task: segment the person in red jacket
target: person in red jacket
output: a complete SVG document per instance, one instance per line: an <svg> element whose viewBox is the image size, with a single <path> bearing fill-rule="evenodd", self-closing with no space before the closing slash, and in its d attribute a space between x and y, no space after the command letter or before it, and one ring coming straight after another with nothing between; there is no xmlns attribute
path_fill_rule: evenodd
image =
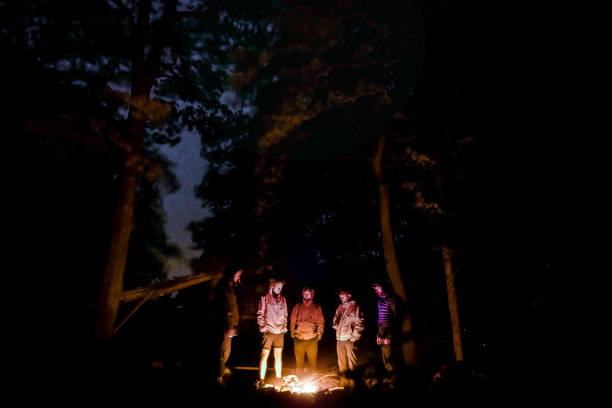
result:
<svg viewBox="0 0 612 408"><path fill-rule="evenodd" d="M260 364L260 378L256 384L258 387L263 385L267 368L267 362L271 348L274 347L274 351L275 371L277 380L280 380L282 371L282 352L284 344L284 335L287 331L288 311L286 300L281 294L284 285L284 281L271 279L268 293L260 298L257 313L257 321L259 329L263 336L262 341L262 350Z"/></svg>
<svg viewBox="0 0 612 408"><path fill-rule="evenodd" d="M306 286L302 290L302 303L298 303L293 307L290 319L290 332L291 336L294 340L294 349L296 364L296 374L299 378L304 375L304 362L306 356L308 359L308 370L309 374L313 374L316 370L318 347L318 343L322 338L324 327L324 318L321 307L317 304L313 303L314 294L314 290Z"/></svg>

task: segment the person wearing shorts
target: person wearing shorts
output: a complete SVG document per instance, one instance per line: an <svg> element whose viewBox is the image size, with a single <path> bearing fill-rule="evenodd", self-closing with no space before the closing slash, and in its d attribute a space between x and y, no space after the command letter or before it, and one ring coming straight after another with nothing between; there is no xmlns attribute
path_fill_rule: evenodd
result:
<svg viewBox="0 0 612 408"><path fill-rule="evenodd" d="M282 370L282 352L284 344L284 335L287 331L288 311L286 300L281 294L284 285L284 281L270 280L269 290L267 294L261 297L258 305L257 318L259 329L262 334L262 348L260 364L260 377L256 385L261 387L264 383L265 376L267 369L267 361L270 353L270 349L274 346L274 352L275 370L276 378L280 381Z"/></svg>

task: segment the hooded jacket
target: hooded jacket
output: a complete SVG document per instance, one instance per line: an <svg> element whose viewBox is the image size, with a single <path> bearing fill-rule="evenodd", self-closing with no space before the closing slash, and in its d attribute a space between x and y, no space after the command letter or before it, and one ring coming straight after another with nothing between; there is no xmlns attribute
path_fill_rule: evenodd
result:
<svg viewBox="0 0 612 408"><path fill-rule="evenodd" d="M335 313L332 326L336 331L336 339L342 341L349 341L356 342L360 337L365 327L364 324L364 317L359 307L353 299L344 304L340 304Z"/></svg>
<svg viewBox="0 0 612 408"><path fill-rule="evenodd" d="M287 332L288 309L285 297L281 295L275 298L273 292L274 282L271 282L268 293L260 298L257 313L257 320L260 332L264 333L266 332L276 334Z"/></svg>
<svg viewBox="0 0 612 408"><path fill-rule="evenodd" d="M295 305L292 310L290 321L290 329L291 337L301 340L309 340L316 339L318 342L322 336L324 328L324 319L321 307L313 302L312 299L308 302L302 302ZM313 299L314 297L314 290L310 289Z"/></svg>

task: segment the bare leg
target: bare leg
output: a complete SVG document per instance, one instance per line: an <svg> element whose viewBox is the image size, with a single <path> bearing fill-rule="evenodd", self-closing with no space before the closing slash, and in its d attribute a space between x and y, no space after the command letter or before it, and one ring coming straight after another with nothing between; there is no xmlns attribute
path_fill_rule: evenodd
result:
<svg viewBox="0 0 612 408"><path fill-rule="evenodd" d="M275 346L274 351L275 368L276 376L277 378L281 378L282 372L282 350L284 349Z"/></svg>
<svg viewBox="0 0 612 408"><path fill-rule="evenodd" d="M267 368L267 361L270 351L269 349L262 349L260 365L260 379L263 380L265 379L265 376Z"/></svg>

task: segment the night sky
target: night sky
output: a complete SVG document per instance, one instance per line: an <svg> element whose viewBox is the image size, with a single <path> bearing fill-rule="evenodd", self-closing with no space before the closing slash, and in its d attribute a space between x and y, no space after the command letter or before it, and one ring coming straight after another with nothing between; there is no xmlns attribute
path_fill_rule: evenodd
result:
<svg viewBox="0 0 612 408"><path fill-rule="evenodd" d="M171 240L180 247L182 254L181 259L170 258L167 264L169 276L183 276L192 272L188 262L191 259L199 256L202 252L192 249L193 244L187 226L191 221L198 220L208 215L207 211L203 209L200 201L195 198L194 189L199 184L206 169L206 164L200 153L201 148L200 135L196 133L184 132L179 143L173 147L163 147L161 151L171 162L175 163L174 171L180 183L180 189L176 192L164 196L164 209L167 215L166 230Z"/></svg>

